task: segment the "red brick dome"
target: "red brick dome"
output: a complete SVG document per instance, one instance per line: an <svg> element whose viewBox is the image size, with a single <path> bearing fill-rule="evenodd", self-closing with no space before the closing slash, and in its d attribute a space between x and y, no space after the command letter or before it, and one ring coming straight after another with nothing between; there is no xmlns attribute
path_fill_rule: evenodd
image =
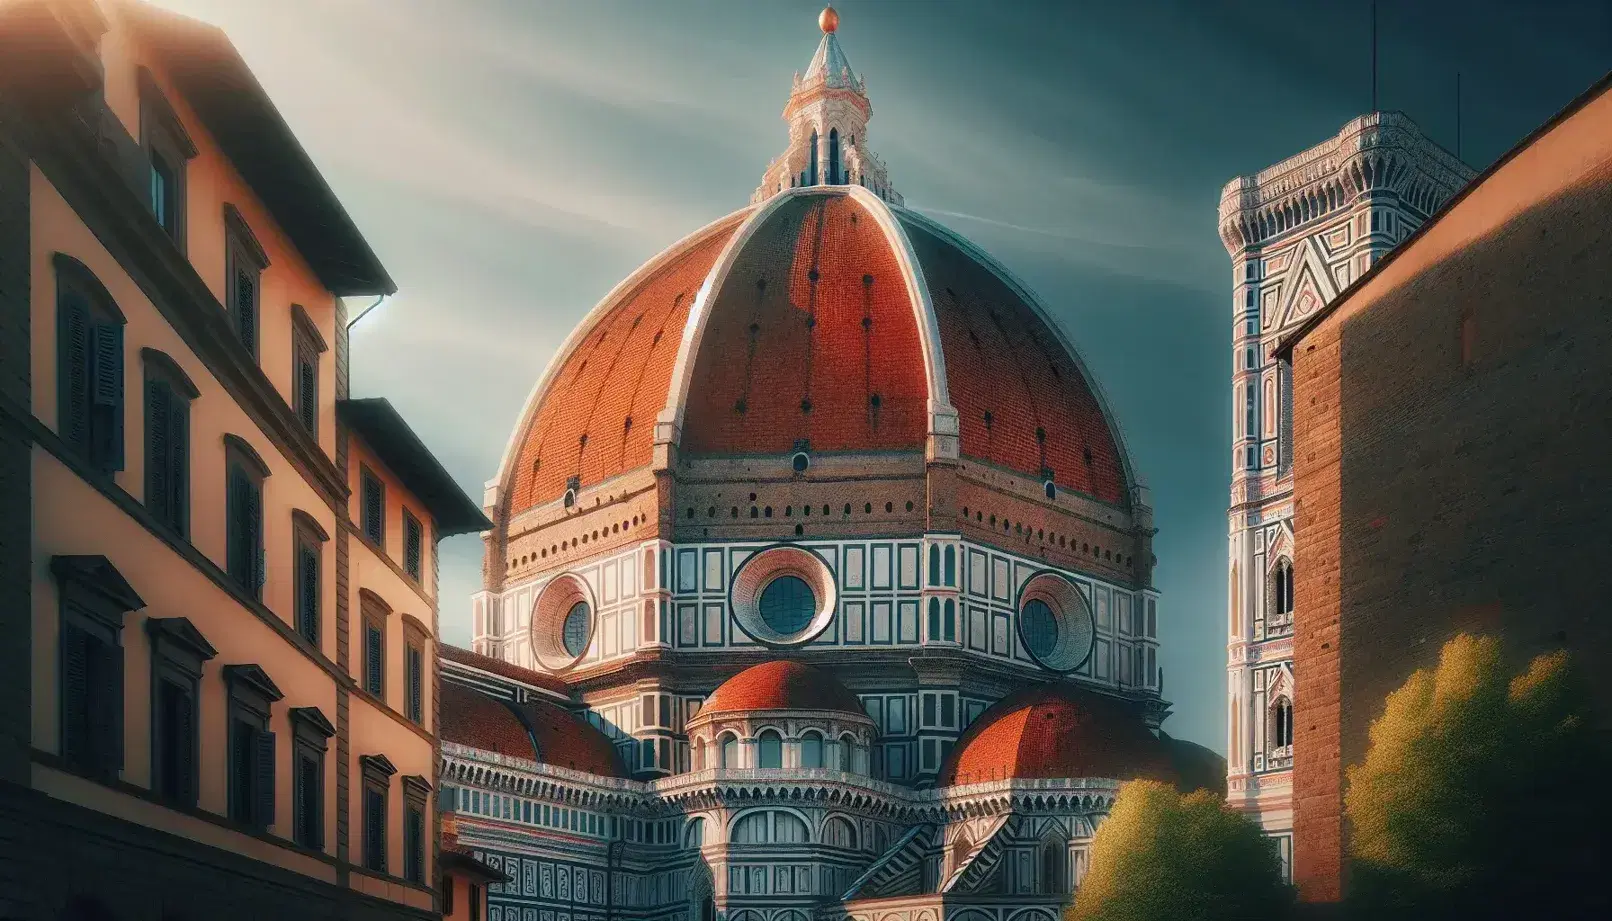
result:
<svg viewBox="0 0 1612 921"><path fill-rule="evenodd" d="M446 681L440 685L440 731L442 740L503 755L599 775L617 777L626 776L612 743L603 733L556 704L535 700L519 704Z"/></svg>
<svg viewBox="0 0 1612 921"><path fill-rule="evenodd" d="M774 660L747 668L730 678L713 691L700 710L700 715L735 712L790 710L838 711L866 718L858 697L827 671L794 661Z"/></svg>
<svg viewBox="0 0 1612 921"><path fill-rule="evenodd" d="M1093 383L1076 354L1031 295L987 255L940 225L851 185L795 189L716 221L657 256L607 296L572 334L534 390L505 455L499 476L505 517L562 498L572 477L584 487L653 463L657 438L688 456L786 455L804 441L812 452L922 452L931 433L955 433L960 456L1038 479L1048 470L1059 487L1122 506L1129 502L1129 475L1122 447Z"/></svg>
<svg viewBox="0 0 1612 921"><path fill-rule="evenodd" d="M1068 683L1054 682L1027 687L998 701L970 725L943 766L937 782L941 786L1007 779L1066 778L1090 777L1123 780L1145 777L1175 782L1169 748L1150 731L1133 705L1101 696Z"/></svg>

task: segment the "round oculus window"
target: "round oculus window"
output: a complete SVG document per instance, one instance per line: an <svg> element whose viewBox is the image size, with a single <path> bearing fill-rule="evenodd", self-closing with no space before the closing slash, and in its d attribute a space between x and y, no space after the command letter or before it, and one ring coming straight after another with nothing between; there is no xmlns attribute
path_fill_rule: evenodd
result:
<svg viewBox="0 0 1612 921"><path fill-rule="evenodd" d="M793 575L781 575L768 583L761 593L759 608L762 620L774 633L786 636L797 634L806 629L817 614L817 602L810 586L802 579Z"/></svg>
<svg viewBox="0 0 1612 921"><path fill-rule="evenodd" d="M586 601L577 601L569 610L564 620L562 628L562 644L567 653L574 657L580 657L586 649L589 637L590 619L590 607Z"/></svg>
<svg viewBox="0 0 1612 921"><path fill-rule="evenodd" d="M591 592L584 580L573 573L562 573L540 589L534 603L529 635L532 651L540 668L553 672L563 672L575 666L587 652L594 630L594 611Z"/></svg>
<svg viewBox="0 0 1612 921"><path fill-rule="evenodd" d="M1051 608L1046 602L1038 598L1033 598L1025 604L1021 614L1021 627L1026 648L1037 660L1044 660L1054 652L1058 639L1058 624Z"/></svg>
<svg viewBox="0 0 1612 921"><path fill-rule="evenodd" d="M1018 625L1019 638L1025 650L1042 668L1061 673L1072 672L1086 662L1094 645L1094 622L1089 604L1079 590L1067 579L1055 573L1043 572L1029 580L1020 594Z"/></svg>
<svg viewBox="0 0 1612 921"><path fill-rule="evenodd" d="M735 623L746 634L763 645L794 646L809 642L824 631L832 620L837 609L837 592L833 574L823 559L810 550L794 545L777 545L758 552L747 559L731 579L729 597Z"/></svg>

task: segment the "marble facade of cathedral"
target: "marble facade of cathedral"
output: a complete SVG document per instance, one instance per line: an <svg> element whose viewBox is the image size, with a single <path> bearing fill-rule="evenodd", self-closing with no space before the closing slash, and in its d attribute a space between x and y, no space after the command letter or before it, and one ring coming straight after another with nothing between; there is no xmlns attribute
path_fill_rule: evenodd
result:
<svg viewBox="0 0 1612 921"><path fill-rule="evenodd" d="M866 85L849 68L828 9L820 45L785 108L791 146L768 167L751 204L678 241L612 290L567 339L533 390L486 496L485 588L473 598L474 650L442 650L441 726L445 849L470 855L510 879L488 887L489 921L603 921L623 917L685 921L804 921L812 917L905 921L1056 921L1083 874L1087 849L1121 782L1142 776L1219 789L1226 769L1212 753L1164 734L1152 513L1100 389L1044 306L1000 264L953 232L904 207L883 163L868 149Z"/></svg>
<svg viewBox="0 0 1612 921"><path fill-rule="evenodd" d="M1380 112L1353 119L1337 136L1256 174L1233 179L1223 190L1219 208L1220 234L1233 263L1232 385L1233 389L1232 478L1229 517L1228 748L1228 801L1254 815L1278 844L1287 872L1291 875L1292 844L1294 570L1292 419L1292 384L1289 366L1272 357L1274 346L1328 304L1469 182L1474 171L1428 138L1402 113Z"/></svg>

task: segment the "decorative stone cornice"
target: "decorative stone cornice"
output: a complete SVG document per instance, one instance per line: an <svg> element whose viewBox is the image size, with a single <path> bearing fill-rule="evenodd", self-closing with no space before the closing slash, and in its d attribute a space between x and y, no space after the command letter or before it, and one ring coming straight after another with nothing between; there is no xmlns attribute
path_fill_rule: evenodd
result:
<svg viewBox="0 0 1612 921"><path fill-rule="evenodd" d="M1367 193L1401 192L1415 183L1433 184L1441 201L1446 200L1473 178L1475 172L1452 154L1425 136L1410 118L1398 112L1376 112L1349 121L1335 137L1250 176L1239 176L1224 186L1219 207L1220 232L1226 248L1233 255L1250 246L1257 245L1348 207L1356 198Z"/></svg>

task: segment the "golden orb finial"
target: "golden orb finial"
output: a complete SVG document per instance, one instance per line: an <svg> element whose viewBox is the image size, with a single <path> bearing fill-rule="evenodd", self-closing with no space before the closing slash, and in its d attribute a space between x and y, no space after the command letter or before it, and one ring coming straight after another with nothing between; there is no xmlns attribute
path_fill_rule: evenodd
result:
<svg viewBox="0 0 1612 921"><path fill-rule="evenodd" d="M820 29L825 33L832 33L836 31L839 23L839 15L830 4L820 13L819 20Z"/></svg>

